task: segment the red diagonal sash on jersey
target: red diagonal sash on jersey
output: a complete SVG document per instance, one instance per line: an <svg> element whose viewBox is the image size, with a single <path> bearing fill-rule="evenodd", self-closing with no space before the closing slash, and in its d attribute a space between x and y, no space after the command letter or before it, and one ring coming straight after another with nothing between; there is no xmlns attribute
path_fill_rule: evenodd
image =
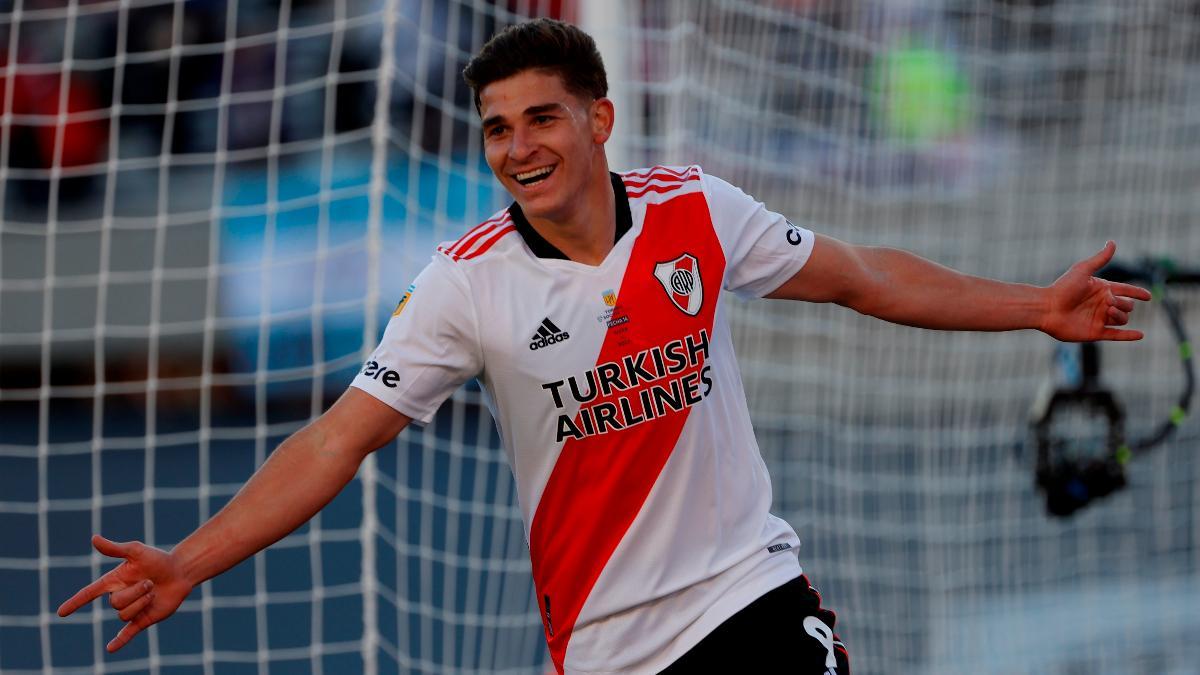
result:
<svg viewBox="0 0 1200 675"><path fill-rule="evenodd" d="M567 440L538 503L529 534L532 566L549 649L558 671L562 672L566 649L578 616L598 577L641 508L677 442L690 408L684 408L622 430ZM725 263L703 196L694 192L648 208L641 233L634 244L618 296L616 311L631 317L624 331L610 329L601 349L597 365L706 330L710 336ZM692 317L677 307L654 274L657 264L690 253L698 262L701 283L709 289L701 309ZM705 365L700 362L675 376L699 371ZM615 399L620 391L589 404Z"/></svg>

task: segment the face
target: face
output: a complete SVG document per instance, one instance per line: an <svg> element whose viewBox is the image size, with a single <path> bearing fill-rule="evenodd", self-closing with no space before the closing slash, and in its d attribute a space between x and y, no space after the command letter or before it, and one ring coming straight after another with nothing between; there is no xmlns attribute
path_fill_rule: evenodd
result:
<svg viewBox="0 0 1200 675"><path fill-rule="evenodd" d="M612 132L612 103L607 99L587 100L568 91L557 74L528 70L508 78L491 83L480 90L480 106L486 159L493 172L518 203L528 218L567 224L571 223L586 191L597 187L597 179L608 190L607 169L603 146Z"/></svg>

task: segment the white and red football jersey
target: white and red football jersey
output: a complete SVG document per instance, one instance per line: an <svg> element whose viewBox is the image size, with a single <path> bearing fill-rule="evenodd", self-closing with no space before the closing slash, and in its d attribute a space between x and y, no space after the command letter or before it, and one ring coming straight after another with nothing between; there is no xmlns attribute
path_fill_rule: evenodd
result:
<svg viewBox="0 0 1200 675"><path fill-rule="evenodd" d="M754 436L720 291L758 298L776 289L805 265L815 237L727 183L692 167L656 167L613 176L618 222L616 245L598 267L570 261L536 233L515 204L444 246L406 294L375 352L352 384L420 422L428 422L441 403L470 378L479 377L514 474L531 554L533 575L550 653L560 673L657 672L683 654L723 621L765 593L800 574L797 535L787 523L769 514L772 486Z"/></svg>

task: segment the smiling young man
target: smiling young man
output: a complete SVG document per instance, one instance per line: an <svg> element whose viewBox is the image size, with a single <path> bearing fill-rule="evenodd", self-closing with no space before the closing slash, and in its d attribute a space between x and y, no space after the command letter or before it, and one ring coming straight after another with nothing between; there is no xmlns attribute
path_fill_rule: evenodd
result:
<svg viewBox="0 0 1200 675"><path fill-rule="evenodd" d="M489 166L516 201L455 241L443 244L395 312L376 351L343 397L323 416L284 442L227 506L169 553L135 542L119 544L95 536L96 548L126 561L63 603L62 616L105 593L127 624L108 647L117 650L140 630L172 614L193 587L286 535L317 512L351 479L364 456L392 440L412 419L427 423L450 393L472 377L481 380L516 480L543 627L554 665L566 673L760 671L847 674L847 652L833 633L834 617L801 573L796 532L770 513L771 484L754 438L720 291L741 295L836 303L888 321L937 329L978 330L1039 329L1061 340L1134 340L1142 334L1121 328L1145 290L1092 277L1116 250L1112 242L1044 289L963 275L900 250L854 246L800 228L699 167L660 167L611 174L604 149L616 120L601 60L590 37L570 25L541 19L506 29L488 42L463 73L476 95Z"/></svg>

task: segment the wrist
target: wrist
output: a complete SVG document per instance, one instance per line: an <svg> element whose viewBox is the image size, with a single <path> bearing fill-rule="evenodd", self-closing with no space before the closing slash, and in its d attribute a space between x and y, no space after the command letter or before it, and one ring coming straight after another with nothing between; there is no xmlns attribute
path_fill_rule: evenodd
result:
<svg viewBox="0 0 1200 675"><path fill-rule="evenodd" d="M177 577L186 582L194 588L213 575L204 573L202 566L202 561L198 551L194 550L194 545L189 545L189 540L185 539L168 553L171 563L175 570Z"/></svg>
<svg viewBox="0 0 1200 675"><path fill-rule="evenodd" d="M1050 328L1051 318L1053 314L1053 291L1052 287L1036 287L1036 313L1033 319L1031 327L1036 329L1044 333L1050 334Z"/></svg>

